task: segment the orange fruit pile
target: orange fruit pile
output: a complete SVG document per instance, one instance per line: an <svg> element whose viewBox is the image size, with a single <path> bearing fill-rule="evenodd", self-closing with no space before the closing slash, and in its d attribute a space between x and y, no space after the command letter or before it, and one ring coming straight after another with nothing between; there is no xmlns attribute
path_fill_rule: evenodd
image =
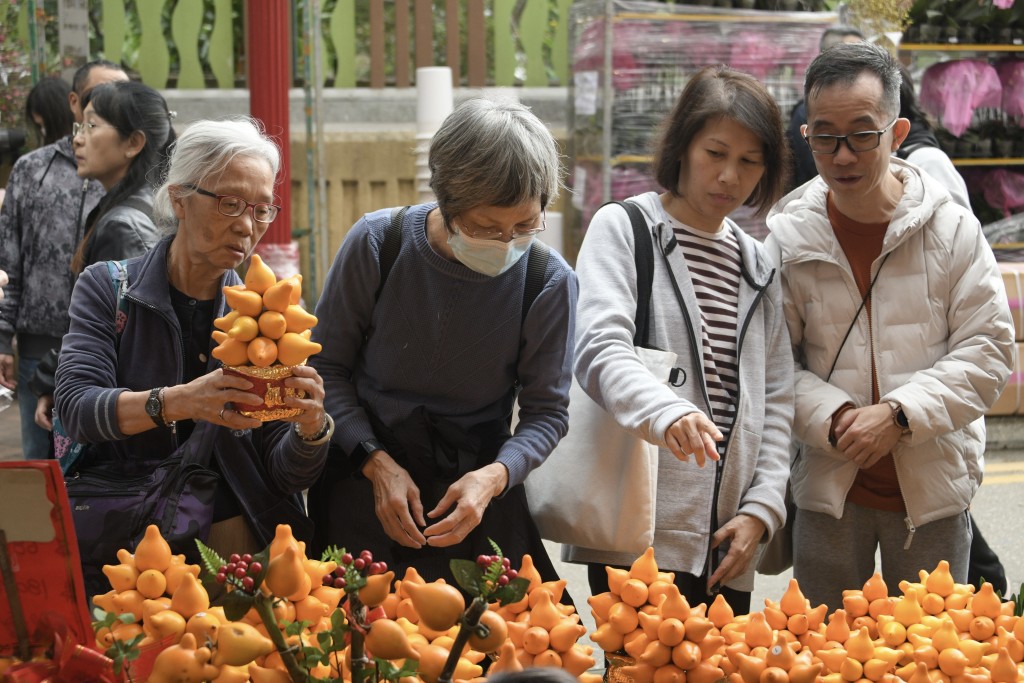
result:
<svg viewBox="0 0 1024 683"><path fill-rule="evenodd" d="M218 345L211 354L228 366L252 365L261 368L273 365L293 366L305 363L309 356L319 352L322 346L310 340L311 329L317 324L317 318L301 307L301 274L278 280L273 272L257 254L253 254L243 284L222 289L231 311L225 316L214 321L215 330L212 335Z"/></svg>

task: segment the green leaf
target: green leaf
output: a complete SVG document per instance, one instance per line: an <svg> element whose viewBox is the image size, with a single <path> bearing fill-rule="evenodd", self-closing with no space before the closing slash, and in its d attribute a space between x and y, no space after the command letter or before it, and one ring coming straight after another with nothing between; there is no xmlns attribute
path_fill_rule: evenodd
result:
<svg viewBox="0 0 1024 683"><path fill-rule="evenodd" d="M294 621L286 623L284 631L286 636L293 636L300 635L303 629L311 625L313 623L307 620L301 621Z"/></svg>
<svg viewBox="0 0 1024 683"><path fill-rule="evenodd" d="M401 678L415 675L418 671L418 660L408 659L407 657L398 673L398 678Z"/></svg>
<svg viewBox="0 0 1024 683"><path fill-rule="evenodd" d="M331 632L325 631L321 631L316 634L319 647L320 650L325 651L333 651L333 637Z"/></svg>
<svg viewBox="0 0 1024 683"><path fill-rule="evenodd" d="M125 613L124 614L118 615L117 618L118 621L128 624L135 623L136 619L133 613Z"/></svg>
<svg viewBox="0 0 1024 683"><path fill-rule="evenodd" d="M473 561L461 559L452 559L450 562L450 569L457 583L468 593L473 596L480 596L484 586L483 582L484 574L480 567Z"/></svg>
<svg viewBox="0 0 1024 683"><path fill-rule="evenodd" d="M500 602L502 606L520 601L526 594L529 584L528 580L521 577L511 580L506 586L498 588L491 594L491 598Z"/></svg>
<svg viewBox="0 0 1024 683"><path fill-rule="evenodd" d="M255 603L256 597L240 590L235 590L228 593L225 598L223 607L226 618L230 621L240 621L244 616Z"/></svg>
<svg viewBox="0 0 1024 683"><path fill-rule="evenodd" d="M254 581L254 591L257 591L262 585L265 580L270 561L269 550L269 545L267 548L253 555L251 563L258 562L261 564L261 571L253 577Z"/></svg>
<svg viewBox="0 0 1024 683"><path fill-rule="evenodd" d="M221 567L228 563L222 558L211 548L205 545L198 537L195 541L205 568L209 574L215 576Z"/></svg>

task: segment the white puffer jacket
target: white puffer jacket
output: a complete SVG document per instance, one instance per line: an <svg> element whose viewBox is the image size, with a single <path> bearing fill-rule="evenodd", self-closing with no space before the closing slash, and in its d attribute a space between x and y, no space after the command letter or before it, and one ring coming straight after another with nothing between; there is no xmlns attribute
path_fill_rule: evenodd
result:
<svg viewBox="0 0 1024 683"><path fill-rule="evenodd" d="M831 416L846 401L859 407L871 404L871 334L873 338L880 398L902 404L912 432L902 437L892 453L907 512L908 543L917 526L961 512L968 507L983 478L979 460L985 445L984 411L995 402L1010 376L1015 351L1013 323L995 259L975 217L951 200L947 191L915 166L893 158L890 169L903 183L903 196L891 220L880 255L871 268L872 277L880 271L872 292L871 311L862 311L840 353L841 342L862 300L845 254L834 235L826 213L827 185L818 177L781 199L767 219L772 233L765 244L782 271L787 320L797 362L795 433L802 451L792 467L792 490L797 507L840 517L858 467L827 443ZM823 381L839 354L830 382Z"/></svg>

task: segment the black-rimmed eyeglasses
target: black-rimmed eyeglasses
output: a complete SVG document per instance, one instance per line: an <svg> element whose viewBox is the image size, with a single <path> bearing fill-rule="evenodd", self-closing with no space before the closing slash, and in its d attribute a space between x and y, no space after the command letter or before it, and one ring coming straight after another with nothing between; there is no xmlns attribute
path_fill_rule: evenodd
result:
<svg viewBox="0 0 1024 683"><path fill-rule="evenodd" d="M264 223L272 223L281 208L277 205L266 203L252 203L234 195L222 195L214 193L194 185L189 184L182 186L201 195L218 199L218 212L224 216L233 217L241 216L247 209L251 209L252 218L257 222Z"/></svg>
<svg viewBox="0 0 1024 683"><path fill-rule="evenodd" d="M877 148L880 144L881 137L892 128L898 119L898 117L892 120L889 124L880 130L864 131L843 135L805 135L804 137L812 152L816 154L829 155L837 153L841 143L845 142L848 148L855 153L870 151Z"/></svg>

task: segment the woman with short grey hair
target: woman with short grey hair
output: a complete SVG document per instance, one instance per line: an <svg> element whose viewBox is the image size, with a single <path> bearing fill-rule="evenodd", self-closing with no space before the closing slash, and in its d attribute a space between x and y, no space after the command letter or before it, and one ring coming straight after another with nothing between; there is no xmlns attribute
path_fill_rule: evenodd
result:
<svg viewBox="0 0 1024 683"><path fill-rule="evenodd" d="M198 192L190 186L202 186L210 177L221 173L237 157L246 157L266 161L275 179L280 168L280 151L274 142L262 133L258 124L252 119L244 117L224 120L206 120L193 124L171 149L166 179L155 193L153 204L153 219L167 235L176 232L180 221L172 206L171 187L175 188L175 197L182 198Z"/></svg>
<svg viewBox="0 0 1024 683"><path fill-rule="evenodd" d="M324 462L333 424L323 405L324 387L316 370L296 365L284 385L301 392L281 399L299 414L266 423L246 414L265 401L247 378L224 372L221 362L212 357L214 320L229 313L222 291L241 282L235 270L250 256L278 213L274 191L281 158L275 145L251 118L226 121L196 121L179 137L170 156L167 180L155 194L155 209L161 224L172 232L145 254L115 268L115 262L90 265L78 280L71 299L69 332L65 335L56 380L56 412L72 440L91 445L76 463L61 462L70 481L109 480L111 492L131 489L162 466L190 451L200 454L198 472L217 481L208 508L179 508L172 529L186 529L170 541L174 553L186 553L192 562L199 562L195 539L204 541L222 555L260 551L272 540L278 524L290 524L295 537L310 541L312 529L300 493L316 481ZM152 510L133 510L132 518L77 506L74 516L88 595L104 593L110 588L100 569L114 560L117 548L134 547L151 518Z"/></svg>
<svg viewBox="0 0 1024 683"><path fill-rule="evenodd" d="M352 227L336 256L316 311L320 322L313 334L324 350L311 361L324 378L327 409L338 426L328 467L310 494L310 513L316 524L315 553L330 545L368 551L400 573L412 564L428 581L443 576L451 583L448 559L492 555L491 537L516 567L529 552L545 578L556 578L526 504L522 481L548 456L566 431L577 283L566 261L535 238L545 227L545 209L556 196L561 182L556 142L541 121L521 104L472 99L458 107L435 134L430 149L431 184L438 202L368 213ZM519 413L514 434L510 432L513 405L518 399Z"/></svg>

